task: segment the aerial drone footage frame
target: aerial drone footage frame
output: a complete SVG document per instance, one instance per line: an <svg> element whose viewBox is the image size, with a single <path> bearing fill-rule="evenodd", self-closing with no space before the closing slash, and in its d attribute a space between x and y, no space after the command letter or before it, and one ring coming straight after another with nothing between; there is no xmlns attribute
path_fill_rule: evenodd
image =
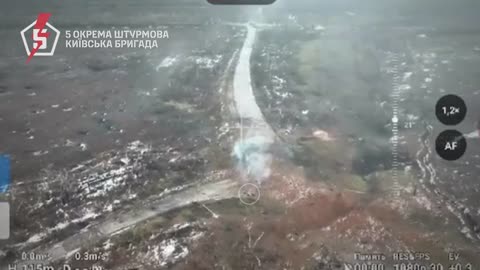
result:
<svg viewBox="0 0 480 270"><path fill-rule="evenodd" d="M0 269L44 270L145 269L201 270L220 269L315 269L473 270L480 266L480 206L478 177L480 169L480 2L471 0L366 0L279 0L267 5L239 5L236 1L174 0L87 0L41 1L24 0L2 3L0 68Z"/></svg>

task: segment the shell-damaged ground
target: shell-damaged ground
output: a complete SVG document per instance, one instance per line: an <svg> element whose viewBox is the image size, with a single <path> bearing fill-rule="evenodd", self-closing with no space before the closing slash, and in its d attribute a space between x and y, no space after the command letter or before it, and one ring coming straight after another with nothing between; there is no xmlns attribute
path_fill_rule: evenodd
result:
<svg viewBox="0 0 480 270"><path fill-rule="evenodd" d="M462 264L480 265L478 179L479 141L470 140L466 155L456 162L444 162L435 154L435 137L445 128L435 119L434 106L439 97L450 92L466 99L469 113L458 129L466 133L473 131L480 102L480 31L474 3L459 1L454 14L449 1L404 1L386 4L375 1L350 2L280 1L269 7L215 7L181 1L120 6L91 0L90 9L71 0L52 7L52 22L59 28L111 29L119 26L134 29L168 28L169 38L159 42L159 49L58 49L54 57L36 58L26 65L24 51L18 44L18 31L43 7L32 5L30 11L12 7L0 32L7 45L0 53L0 151L12 157L12 185L8 195L1 197L12 204L12 228L10 240L0 243L0 268L13 263L37 263L59 266L65 263L78 267L102 266L106 269L269 269L345 269L347 263L385 263L392 270L394 252L428 253L429 259L417 257L410 261L424 265L439 263L449 266L448 252L458 252ZM393 149L391 120L394 104L398 104L399 132L397 149ZM385 261L364 260L368 254L385 254ZM260 194L254 188L244 192L244 183L257 184ZM22 261L22 254L34 253L41 256ZM77 15L86 11L91 21Z"/></svg>

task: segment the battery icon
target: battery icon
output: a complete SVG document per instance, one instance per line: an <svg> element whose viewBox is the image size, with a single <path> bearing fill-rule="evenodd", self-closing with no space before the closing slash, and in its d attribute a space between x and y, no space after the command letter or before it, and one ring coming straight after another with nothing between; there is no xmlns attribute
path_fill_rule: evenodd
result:
<svg viewBox="0 0 480 270"><path fill-rule="evenodd" d="M11 164L9 156L0 154L0 193L4 193L7 192L10 186L11 180Z"/></svg>

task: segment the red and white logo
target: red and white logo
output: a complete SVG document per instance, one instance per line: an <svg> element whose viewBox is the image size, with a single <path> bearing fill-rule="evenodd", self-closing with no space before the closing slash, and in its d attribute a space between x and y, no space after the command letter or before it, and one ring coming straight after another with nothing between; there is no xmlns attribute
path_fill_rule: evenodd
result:
<svg viewBox="0 0 480 270"><path fill-rule="evenodd" d="M33 22L28 26L20 32L26 52L28 56L27 63L35 56L53 56L58 40L60 36L60 31L51 25L48 21L52 13L39 13L37 20Z"/></svg>

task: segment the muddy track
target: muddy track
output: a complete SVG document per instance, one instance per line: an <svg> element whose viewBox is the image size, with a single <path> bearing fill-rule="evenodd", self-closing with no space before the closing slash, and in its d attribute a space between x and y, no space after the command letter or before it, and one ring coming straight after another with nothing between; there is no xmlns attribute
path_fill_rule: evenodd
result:
<svg viewBox="0 0 480 270"><path fill-rule="evenodd" d="M120 232L148 219L165 213L175 209L188 206L194 203L199 203L209 201L216 201L236 197L237 185L235 181L228 179L218 182L214 182L190 188L151 203L143 209L132 211L110 218L79 233L70 237L63 241L55 244L50 248L40 250L38 254L49 254L52 261L64 258L79 250L82 247L97 242L114 234Z"/></svg>

